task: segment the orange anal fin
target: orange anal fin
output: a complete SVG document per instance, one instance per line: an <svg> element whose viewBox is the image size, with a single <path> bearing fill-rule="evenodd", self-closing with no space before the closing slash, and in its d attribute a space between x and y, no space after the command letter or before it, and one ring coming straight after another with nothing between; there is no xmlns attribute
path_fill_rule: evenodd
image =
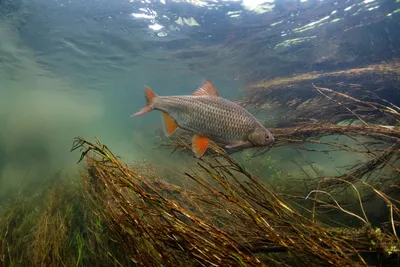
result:
<svg viewBox="0 0 400 267"><path fill-rule="evenodd" d="M210 142L210 139L208 138L203 136L195 135L192 140L192 150L197 158L199 158L204 154L208 147Z"/></svg>
<svg viewBox="0 0 400 267"><path fill-rule="evenodd" d="M175 121L168 113L162 112L162 114L164 122L164 130L166 135L168 136L172 134L178 127L178 125Z"/></svg>
<svg viewBox="0 0 400 267"><path fill-rule="evenodd" d="M213 96L218 97L220 96L218 92L212 83L208 80L206 80L200 88L193 93L191 94L194 96Z"/></svg>

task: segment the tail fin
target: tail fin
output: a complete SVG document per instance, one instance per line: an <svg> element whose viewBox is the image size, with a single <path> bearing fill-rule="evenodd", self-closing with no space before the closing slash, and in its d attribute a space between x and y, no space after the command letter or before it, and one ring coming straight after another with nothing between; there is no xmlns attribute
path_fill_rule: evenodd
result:
<svg viewBox="0 0 400 267"><path fill-rule="evenodd" d="M152 104L153 101L156 96L157 98L157 94L156 94L147 86L146 85L145 96L147 102L146 106L136 113L132 115L131 116L131 117L141 115L145 113L149 112L153 109Z"/></svg>

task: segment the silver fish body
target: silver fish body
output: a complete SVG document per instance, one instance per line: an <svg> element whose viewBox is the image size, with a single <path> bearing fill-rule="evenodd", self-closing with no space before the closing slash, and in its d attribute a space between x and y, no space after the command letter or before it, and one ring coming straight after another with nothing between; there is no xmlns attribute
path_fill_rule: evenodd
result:
<svg viewBox="0 0 400 267"><path fill-rule="evenodd" d="M153 109L162 111L167 113L175 120L179 127L189 132L204 136L216 142L224 144L232 144L241 141L245 142L250 140L248 138L251 133L258 129L263 130L269 133L249 112L237 104L221 97L209 96L158 96L154 100L152 105Z"/></svg>
<svg viewBox="0 0 400 267"><path fill-rule="evenodd" d="M162 112L164 121L164 128L167 135L172 134L176 129L180 128L188 132L193 134L192 145L192 149L197 157L201 157L205 152L211 140L217 143L224 144L226 148L239 147L254 147L267 146L274 142L274 137L255 117L242 107L233 102L221 97L211 82L207 81L191 95L181 96L159 96L152 91L149 87L146 87L145 95L147 103L146 106L131 116L136 116L144 114L153 110L158 110Z"/></svg>

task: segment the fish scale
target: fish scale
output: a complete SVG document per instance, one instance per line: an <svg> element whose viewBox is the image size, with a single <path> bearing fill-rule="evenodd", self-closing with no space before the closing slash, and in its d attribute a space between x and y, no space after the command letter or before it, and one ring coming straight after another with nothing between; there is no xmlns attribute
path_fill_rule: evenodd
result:
<svg viewBox="0 0 400 267"><path fill-rule="evenodd" d="M145 93L147 102L146 106L132 116L140 115L154 110L158 110L163 112L164 125L166 134L172 134L177 128L181 128L193 134L192 145L192 149L197 157L201 157L207 149L210 140L220 143L225 144L227 148L238 147L247 147L266 146L274 142L274 138L270 132L253 116L246 110L235 103L221 97L211 82L207 81L191 95L183 96L158 96L147 86Z"/></svg>
<svg viewBox="0 0 400 267"><path fill-rule="evenodd" d="M153 108L168 113L177 123L183 130L205 133L212 139L225 143L229 143L229 141L241 139L246 133L251 132L258 123L247 111L233 103L227 103L224 99L211 96L161 96L156 98L153 104Z"/></svg>

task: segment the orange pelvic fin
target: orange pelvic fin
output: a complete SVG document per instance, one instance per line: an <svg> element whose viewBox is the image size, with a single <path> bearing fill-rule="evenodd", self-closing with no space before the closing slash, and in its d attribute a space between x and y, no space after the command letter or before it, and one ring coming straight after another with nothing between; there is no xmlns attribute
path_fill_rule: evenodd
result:
<svg viewBox="0 0 400 267"><path fill-rule="evenodd" d="M178 125L175 121L168 113L162 112L162 114L164 122L164 130L166 135L168 136L172 134L178 127Z"/></svg>
<svg viewBox="0 0 400 267"><path fill-rule="evenodd" d="M157 95L147 86L146 85L145 94L146 102L147 102L146 106L136 113L132 115L131 116L131 117L141 115L145 113L149 112L153 109L152 107L152 103L155 97L157 97Z"/></svg>
<svg viewBox="0 0 400 267"><path fill-rule="evenodd" d="M192 140L192 150L197 158L199 158L204 154L208 147L210 142L210 139L208 138L203 136L195 135Z"/></svg>
<svg viewBox="0 0 400 267"><path fill-rule="evenodd" d="M205 96L205 95L218 97L220 96L218 92L212 83L208 80L206 80L201 87L192 94L194 96Z"/></svg>

